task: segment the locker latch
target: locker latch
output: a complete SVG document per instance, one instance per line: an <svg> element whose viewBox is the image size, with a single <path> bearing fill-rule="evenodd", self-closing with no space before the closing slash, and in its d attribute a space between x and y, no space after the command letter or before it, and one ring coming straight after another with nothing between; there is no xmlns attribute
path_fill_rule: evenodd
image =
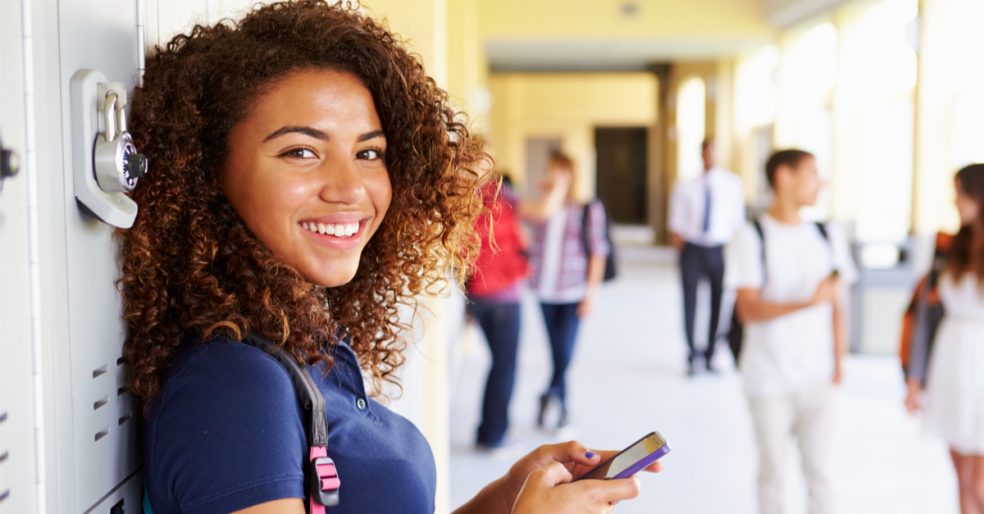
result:
<svg viewBox="0 0 984 514"><path fill-rule="evenodd" d="M147 158L136 149L126 126L127 85L109 81L105 75L95 70L81 69L74 74L71 80L73 186L76 198L94 215L107 224L121 228L130 228L135 220L138 208L135 202L126 195L148 171Z"/></svg>
<svg viewBox="0 0 984 514"><path fill-rule="evenodd" d="M20 162L19 157L15 151L4 146L3 145L2 138L0 138L0 191L2 191L3 182L7 178L15 176L19 172L20 166Z"/></svg>

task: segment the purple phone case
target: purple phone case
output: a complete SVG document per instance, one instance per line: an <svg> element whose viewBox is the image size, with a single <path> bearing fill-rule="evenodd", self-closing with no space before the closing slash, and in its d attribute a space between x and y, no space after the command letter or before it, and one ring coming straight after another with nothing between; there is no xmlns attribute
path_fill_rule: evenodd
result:
<svg viewBox="0 0 984 514"><path fill-rule="evenodd" d="M660 458L666 455L670 450L669 444L665 444L660 448L635 464L627 468L622 472L611 478L614 479L620 479L629 477L641 471L652 464Z"/></svg>
<svg viewBox="0 0 984 514"><path fill-rule="evenodd" d="M620 479L629 477L639 472L649 466L662 457L669 453L670 449L668 444L665 440L658 432L654 432L659 438L664 440L663 446L627 468L620 473L607 479ZM576 480L579 480L587 477L599 469L607 465L625 451L623 450L600 464ZM646 435L627 447L626 449L631 448L651 435L652 433Z"/></svg>

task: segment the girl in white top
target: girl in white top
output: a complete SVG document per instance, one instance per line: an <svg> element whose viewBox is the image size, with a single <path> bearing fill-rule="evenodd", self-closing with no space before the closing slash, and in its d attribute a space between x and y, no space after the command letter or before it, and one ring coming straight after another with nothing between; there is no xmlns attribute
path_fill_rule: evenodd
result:
<svg viewBox="0 0 984 514"><path fill-rule="evenodd" d="M929 368L925 398L925 419L927 428L947 440L958 478L961 514L984 514L984 163L961 168L956 177L956 203L962 225L952 244L947 260L947 266L939 285L945 316L937 333ZM906 406L912 412L920 407L918 381L910 381Z"/></svg>

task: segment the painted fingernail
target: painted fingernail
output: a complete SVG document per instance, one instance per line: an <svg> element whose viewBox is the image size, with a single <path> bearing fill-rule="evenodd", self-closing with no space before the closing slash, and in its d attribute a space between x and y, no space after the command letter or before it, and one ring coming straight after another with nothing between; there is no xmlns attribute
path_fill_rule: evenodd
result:
<svg viewBox="0 0 984 514"><path fill-rule="evenodd" d="M586 451L585 457L588 459L592 459L594 458L596 454L594 452L590 451L588 451L587 453Z"/></svg>

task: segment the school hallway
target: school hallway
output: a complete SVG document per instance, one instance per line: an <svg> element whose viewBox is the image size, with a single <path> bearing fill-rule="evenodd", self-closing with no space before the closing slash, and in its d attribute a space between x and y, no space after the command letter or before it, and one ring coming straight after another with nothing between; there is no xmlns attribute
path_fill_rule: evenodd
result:
<svg viewBox="0 0 984 514"><path fill-rule="evenodd" d="M715 359L719 375L700 373L691 380L684 376L685 349L677 271L672 252L643 244L646 237L621 229L619 236L620 277L602 289L594 315L583 324L569 379L569 394L573 427L568 434L553 435L537 430L534 423L538 398L550 375L548 347L539 310L530 294L524 297L523 323L516 387L511 406L510 446L493 454L475 451L473 444L489 357L484 341L476 330L468 330L453 352L451 403L451 504L460 505L487 483L504 473L512 462L539 444L575 438L594 448L620 449L651 430L659 430L672 447L661 474L641 476L641 496L614 509L620 513L755 514L756 453L751 421L730 352L722 340ZM836 462L840 514L956 514L956 488L945 445L921 432L919 422L908 417L902 407L903 387L895 355L853 355L848 359L845 382L840 392L836 452L829 457ZM791 456L789 480L789 514L805 513L805 488Z"/></svg>

